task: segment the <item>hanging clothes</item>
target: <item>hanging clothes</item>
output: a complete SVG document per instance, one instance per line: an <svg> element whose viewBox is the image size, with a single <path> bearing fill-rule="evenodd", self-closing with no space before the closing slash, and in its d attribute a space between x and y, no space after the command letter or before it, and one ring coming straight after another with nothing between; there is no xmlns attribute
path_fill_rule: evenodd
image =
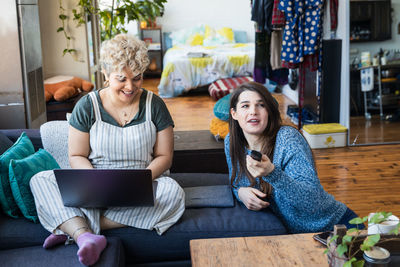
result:
<svg viewBox="0 0 400 267"><path fill-rule="evenodd" d="M270 62L272 70L276 70L277 69L282 68L281 56L280 55L282 47L282 31L280 30L276 30L271 33L271 37L270 56Z"/></svg>
<svg viewBox="0 0 400 267"><path fill-rule="evenodd" d="M270 47L270 34L264 31L260 32L256 31L255 36L255 64L253 77L254 81L264 84L266 81L267 76L267 72L269 72L270 65L268 61L269 61L270 55L269 51Z"/></svg>
<svg viewBox="0 0 400 267"><path fill-rule="evenodd" d="M273 1L275 0L253 0L252 6L251 19L251 20L256 22L258 27L259 32L260 31L265 31L269 33L271 33L272 29L271 22L272 17Z"/></svg>
<svg viewBox="0 0 400 267"><path fill-rule="evenodd" d="M330 23L331 31L335 32L337 29L338 20L337 22L338 17L338 0L330 0Z"/></svg>
<svg viewBox="0 0 400 267"><path fill-rule="evenodd" d="M306 55L311 55L318 51L321 37L322 19L322 14L323 0L281 0L280 2L279 9L284 12L286 22L283 39L281 56L282 60L291 63L298 63L303 62Z"/></svg>
<svg viewBox="0 0 400 267"><path fill-rule="evenodd" d="M281 0L274 0L273 7L271 25L272 23L272 28L275 30L280 29L278 30L282 30L285 25L285 16L283 12L278 9L280 1Z"/></svg>

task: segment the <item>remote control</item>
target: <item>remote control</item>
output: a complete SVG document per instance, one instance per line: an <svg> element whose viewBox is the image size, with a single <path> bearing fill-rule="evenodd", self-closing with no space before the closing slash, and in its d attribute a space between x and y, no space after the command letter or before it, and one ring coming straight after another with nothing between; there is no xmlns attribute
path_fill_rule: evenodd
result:
<svg viewBox="0 0 400 267"><path fill-rule="evenodd" d="M262 154L259 152L255 150L252 150L250 154L250 155L254 160L261 161L262 157Z"/></svg>

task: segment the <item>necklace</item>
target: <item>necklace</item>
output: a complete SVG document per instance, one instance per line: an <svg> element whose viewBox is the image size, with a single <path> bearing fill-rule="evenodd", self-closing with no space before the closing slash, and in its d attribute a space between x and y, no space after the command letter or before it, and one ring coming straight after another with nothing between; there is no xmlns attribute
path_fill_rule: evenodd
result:
<svg viewBox="0 0 400 267"><path fill-rule="evenodd" d="M133 107L130 107L129 114L126 110L122 111L122 119L120 113L118 113L118 118L119 116L121 126L124 126L129 123L129 122L132 118L130 117L132 117Z"/></svg>

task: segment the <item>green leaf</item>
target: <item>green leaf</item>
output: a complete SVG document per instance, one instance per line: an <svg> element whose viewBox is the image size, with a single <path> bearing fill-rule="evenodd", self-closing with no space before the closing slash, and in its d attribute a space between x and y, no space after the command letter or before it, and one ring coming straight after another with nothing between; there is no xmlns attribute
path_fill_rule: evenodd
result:
<svg viewBox="0 0 400 267"><path fill-rule="evenodd" d="M338 251L339 256L343 256L345 252L346 253L348 251L348 247L347 244L343 244L343 243L339 245L338 245L336 249L337 253Z"/></svg>
<svg viewBox="0 0 400 267"><path fill-rule="evenodd" d="M57 30L57 32L60 32L64 30L64 28L63 27L59 27Z"/></svg>
<svg viewBox="0 0 400 267"><path fill-rule="evenodd" d="M68 36L67 35L66 39L69 40L72 38Z"/></svg>
<svg viewBox="0 0 400 267"><path fill-rule="evenodd" d="M348 262L347 260L343 266L344 267L352 267L352 263L356 261L356 258L352 257L354 258L351 258Z"/></svg>
<svg viewBox="0 0 400 267"><path fill-rule="evenodd" d="M329 248L326 248L323 253L323 254L327 254L329 252Z"/></svg>
<svg viewBox="0 0 400 267"><path fill-rule="evenodd" d="M348 222L351 224L357 224L355 225L359 224L363 224L364 221L362 221L364 220L358 217L357 217L352 219Z"/></svg>
<svg viewBox="0 0 400 267"><path fill-rule="evenodd" d="M366 248L367 251L369 249L366 247L373 247L378 241L379 243L380 238L380 234L374 234L376 235L371 235L367 237L364 241L362 245L362 247Z"/></svg>
<svg viewBox="0 0 400 267"><path fill-rule="evenodd" d="M65 55L68 51L68 49L64 49L63 52L63 56L65 56Z"/></svg>
<svg viewBox="0 0 400 267"><path fill-rule="evenodd" d="M356 228L351 228L349 229L348 229L346 234L350 234L358 231L358 229Z"/></svg>
<svg viewBox="0 0 400 267"><path fill-rule="evenodd" d="M63 14L60 14L59 17L62 21L63 20L67 19L67 16Z"/></svg>
<svg viewBox="0 0 400 267"><path fill-rule="evenodd" d="M353 261L352 266L355 267L363 267L365 262L364 260L359 260L354 262Z"/></svg>
<svg viewBox="0 0 400 267"><path fill-rule="evenodd" d="M75 49L69 49L68 52L69 53L77 52L77 50Z"/></svg>
<svg viewBox="0 0 400 267"><path fill-rule="evenodd" d="M344 235L346 236L343 236L342 240L347 243L350 243L352 241L353 237L348 235Z"/></svg>

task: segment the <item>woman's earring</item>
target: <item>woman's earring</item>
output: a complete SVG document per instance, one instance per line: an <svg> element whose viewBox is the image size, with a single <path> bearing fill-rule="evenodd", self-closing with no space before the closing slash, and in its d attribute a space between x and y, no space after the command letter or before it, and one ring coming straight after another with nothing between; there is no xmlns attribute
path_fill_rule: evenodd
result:
<svg viewBox="0 0 400 267"><path fill-rule="evenodd" d="M109 85L109 80L105 80L104 83L104 87L108 87Z"/></svg>

